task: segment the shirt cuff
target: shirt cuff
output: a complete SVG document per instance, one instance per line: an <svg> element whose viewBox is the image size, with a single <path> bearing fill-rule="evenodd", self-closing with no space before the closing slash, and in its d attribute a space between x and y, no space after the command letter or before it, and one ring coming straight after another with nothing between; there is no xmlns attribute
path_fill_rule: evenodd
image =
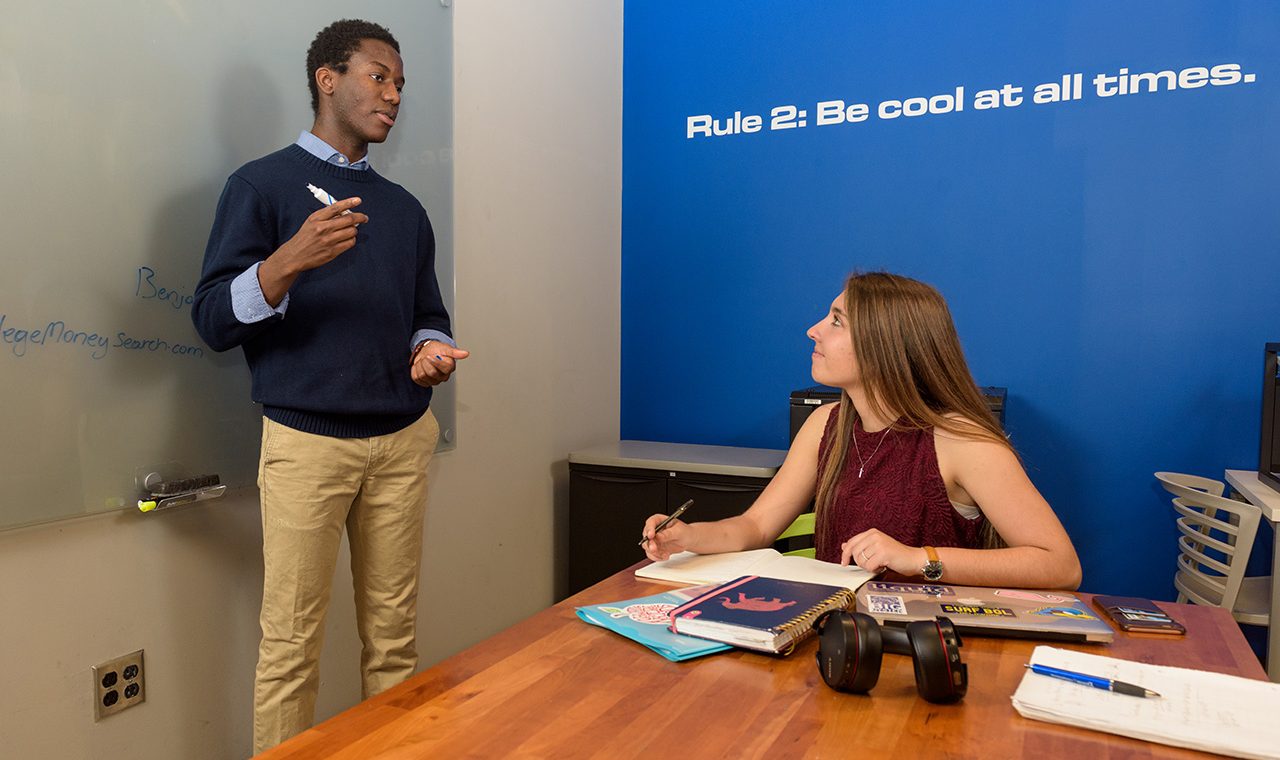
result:
<svg viewBox="0 0 1280 760"><path fill-rule="evenodd" d="M415 332L411 340L409 349L411 353L421 342L428 340L434 340L442 342L452 347L456 348L456 343L451 337L441 331L428 329L422 329Z"/></svg>
<svg viewBox="0 0 1280 760"><path fill-rule="evenodd" d="M277 315L284 316L290 299L287 292L278 307L271 307L266 301L257 274L261 261L254 264L231 282L230 289L233 313L240 322L246 324L256 323Z"/></svg>

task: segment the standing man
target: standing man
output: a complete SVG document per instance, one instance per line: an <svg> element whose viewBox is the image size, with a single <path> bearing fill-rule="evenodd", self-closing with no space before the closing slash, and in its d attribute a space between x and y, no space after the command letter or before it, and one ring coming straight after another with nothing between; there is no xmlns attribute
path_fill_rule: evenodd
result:
<svg viewBox="0 0 1280 760"><path fill-rule="evenodd" d="M218 205L193 306L195 327L214 351L242 347L252 373L252 398L263 405L264 416L259 469L265 578L260 621L262 632L254 695L255 754L311 726L318 687L318 659L341 535L345 525L350 543L364 698L405 680L417 667L415 623L428 467L440 430L428 407L433 386L446 381L468 352L455 346L435 273L435 238L424 207L407 191L376 173L367 163L367 144L384 142L396 122L404 79L398 43L386 28L364 21L343 19L320 31L307 52L307 67L315 123L295 144L240 167L228 180Z"/></svg>

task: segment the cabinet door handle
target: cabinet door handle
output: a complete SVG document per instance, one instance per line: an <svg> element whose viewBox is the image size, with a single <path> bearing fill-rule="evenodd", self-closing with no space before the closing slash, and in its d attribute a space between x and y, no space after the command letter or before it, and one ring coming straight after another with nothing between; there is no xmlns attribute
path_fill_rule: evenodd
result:
<svg viewBox="0 0 1280 760"><path fill-rule="evenodd" d="M733 484L722 484L700 483L681 482L680 485L691 490L700 490L713 492L730 493L747 493L760 491L763 487L748 486Z"/></svg>
<svg viewBox="0 0 1280 760"><path fill-rule="evenodd" d="M623 484L638 484L645 483L660 482L660 478L648 478L631 476L611 475L607 475L595 473L576 473L583 477L592 480L603 482Z"/></svg>

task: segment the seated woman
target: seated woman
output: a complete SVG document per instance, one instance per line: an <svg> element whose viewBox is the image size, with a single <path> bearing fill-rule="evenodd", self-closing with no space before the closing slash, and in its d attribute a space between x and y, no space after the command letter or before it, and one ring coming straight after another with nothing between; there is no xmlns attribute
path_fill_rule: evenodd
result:
<svg viewBox="0 0 1280 760"><path fill-rule="evenodd" d="M815 554L819 560L858 565L869 570L962 585L1075 589L1082 577L1075 549L1052 509L1026 475L1020 461L985 404L971 376L946 303L934 288L918 281L884 272L852 275L827 316L806 333L813 342L812 375L816 382L844 389L839 403L826 405L812 413L798 433L779 472L745 514L720 521L695 523L674 522L655 535L654 530L665 515L652 515L642 529L648 558L661 561L676 552L716 553L766 547L813 501L816 506Z"/></svg>

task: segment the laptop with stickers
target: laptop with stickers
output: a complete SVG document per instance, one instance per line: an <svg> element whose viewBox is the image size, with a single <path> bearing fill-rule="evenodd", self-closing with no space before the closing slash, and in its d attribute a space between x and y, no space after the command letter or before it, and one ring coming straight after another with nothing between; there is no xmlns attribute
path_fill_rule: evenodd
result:
<svg viewBox="0 0 1280 760"><path fill-rule="evenodd" d="M857 610L870 615L880 622L891 625L946 616L960 633L975 636L1028 638L1068 641L1109 642L1114 638L1114 629L1077 597L1067 592L957 586L942 584L901 583L870 580L857 591Z"/></svg>

